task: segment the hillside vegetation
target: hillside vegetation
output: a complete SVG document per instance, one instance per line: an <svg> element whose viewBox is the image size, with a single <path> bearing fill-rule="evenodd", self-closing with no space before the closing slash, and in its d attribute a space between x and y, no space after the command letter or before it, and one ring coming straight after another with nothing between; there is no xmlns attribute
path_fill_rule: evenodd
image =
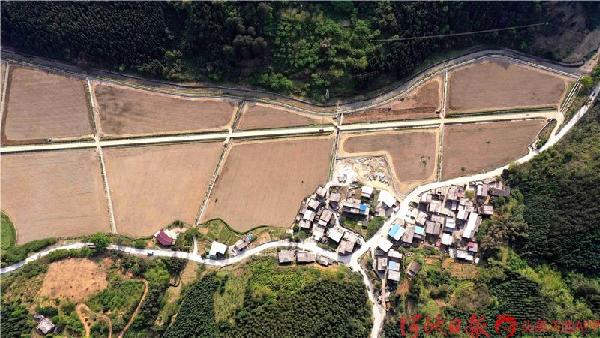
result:
<svg viewBox="0 0 600 338"><path fill-rule="evenodd" d="M365 289L359 276L352 273L345 267L332 267L325 270L313 267L279 267L271 257L255 259L248 264L231 270L222 270L216 273L209 273L190 286L184 294L179 311L172 326L167 329L165 337L199 336L208 337L265 337L278 336L287 337L296 336L312 337L316 336L339 337L367 337L370 331L371 319L370 309Z"/></svg>
<svg viewBox="0 0 600 338"><path fill-rule="evenodd" d="M435 61L451 52L482 44L512 48L540 54L545 51L532 49L534 36L560 34L564 27L563 18L548 9L548 4L531 2L301 2L159 2L145 3L123 2L40 2L36 3L2 2L2 43L26 52L76 63L82 67L91 64L121 71L132 71L155 77L177 80L204 80L249 83L278 92L306 96L323 101L329 98L355 95L413 75L426 60ZM598 23L593 19L600 11L600 6L590 3L579 5L564 5L567 12L578 18L588 30ZM468 32L533 24L548 23L544 26L489 33L438 38L402 40L408 38Z"/></svg>
<svg viewBox="0 0 600 338"><path fill-rule="evenodd" d="M524 206L522 210L522 218L526 224L522 231L522 238L515 249L533 264L548 263L566 271L573 270L598 275L600 271L600 199L600 104L596 103L574 129L554 147L541 154L526 164L510 168L503 175L512 187L518 189L518 198Z"/></svg>

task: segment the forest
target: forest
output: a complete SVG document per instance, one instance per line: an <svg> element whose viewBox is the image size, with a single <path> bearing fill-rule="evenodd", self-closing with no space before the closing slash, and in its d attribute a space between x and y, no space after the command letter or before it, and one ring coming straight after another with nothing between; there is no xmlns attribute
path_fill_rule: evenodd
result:
<svg viewBox="0 0 600 338"><path fill-rule="evenodd" d="M267 337L276 336L289 337L293 336L364 337L369 336L371 320L370 308L365 289L360 277L342 266L322 269L307 266L287 267L279 267L272 257L263 257L254 259L243 267L215 272L207 272L201 279L189 286L183 296L179 310L174 322L165 332L165 337L195 336L200 337Z"/></svg>
<svg viewBox="0 0 600 338"><path fill-rule="evenodd" d="M307 97L319 101L356 95L411 76L427 63L449 56L454 52L478 45L506 47L557 59L553 53L532 47L533 36L555 34L560 30L562 17L549 12L547 3L531 2L248 2L171 2L133 2L40 2L34 3L2 2L2 44L23 52L70 62L83 67L92 66L136 73L151 77L180 81L202 81L259 86L277 92ZM479 34L426 39L411 39L417 37L458 33L535 24L543 23L534 27ZM579 11L589 28L600 23L594 19L600 12L600 5L587 2Z"/></svg>
<svg viewBox="0 0 600 338"><path fill-rule="evenodd" d="M536 264L545 263L551 264L564 271L572 270L596 275L600 273L600 206L600 118L600 104L596 103L569 134L554 147L541 154L526 164L510 168L503 175L510 185L518 190L519 199L523 205L522 210L522 219L525 223L522 239L516 246L516 250L532 263Z"/></svg>

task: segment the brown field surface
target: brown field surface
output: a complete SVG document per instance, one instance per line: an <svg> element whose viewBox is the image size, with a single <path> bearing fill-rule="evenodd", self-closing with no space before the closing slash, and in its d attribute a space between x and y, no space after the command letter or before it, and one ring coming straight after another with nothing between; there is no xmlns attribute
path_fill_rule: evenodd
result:
<svg viewBox="0 0 600 338"><path fill-rule="evenodd" d="M193 223L223 149L221 141L214 143L192 143L138 147L107 148L104 150L108 180L110 185L116 224L119 233L135 237L149 236L162 227L176 220L180 220L187 223Z"/></svg>
<svg viewBox="0 0 600 338"><path fill-rule="evenodd" d="M558 106L568 85L569 79L552 73L537 69L504 61L484 61L462 67L449 73L448 106L449 112L472 112L530 107Z"/></svg>
<svg viewBox="0 0 600 338"><path fill-rule="evenodd" d="M332 119L324 116L312 115L306 113L302 113L280 107L258 103L248 104L241 116L238 124L237 129L242 130L290 127L332 123Z"/></svg>
<svg viewBox="0 0 600 338"><path fill-rule="evenodd" d="M391 131L363 134L357 134L343 135L341 142L342 154L346 156L386 156L397 181L398 188L400 193L408 192L412 187L435 179L437 143L437 129L421 130Z"/></svg>
<svg viewBox="0 0 600 338"><path fill-rule="evenodd" d="M4 144L9 144L44 141L49 138L68 138L79 137L93 133L91 126L84 81L77 79L49 73L40 70L11 66L9 70L9 75L2 129L2 140Z"/></svg>
<svg viewBox="0 0 600 338"><path fill-rule="evenodd" d="M291 225L303 199L312 193L318 185L326 183L327 178L333 139L332 137L313 137L311 138L302 138L244 142L234 144L227 156L226 161L203 216L204 221L220 218L238 231L245 231L261 225L287 227Z"/></svg>
<svg viewBox="0 0 600 338"><path fill-rule="evenodd" d="M19 154L2 154L1 159L2 209L10 216L17 230L17 242L21 244L33 240L51 237L75 237L102 231L110 231L109 219L98 158L95 150L69 150Z"/></svg>
<svg viewBox="0 0 600 338"><path fill-rule="evenodd" d="M101 132L106 135L121 135L165 134L183 132L225 130L232 120L236 104L230 100L221 99L197 98L193 99L119 86L95 84L95 96L100 116Z"/></svg>
<svg viewBox="0 0 600 338"><path fill-rule="evenodd" d="M535 120L464 124L460 125L447 125L445 129L442 174L443 180L487 171L509 163L528 153L528 147L547 122L542 119Z"/></svg>
<svg viewBox="0 0 600 338"><path fill-rule="evenodd" d="M411 91L405 96L379 107L363 111L359 113L345 114L343 123L353 123L400 120L435 118L439 115L437 113L441 106L442 88L442 80L439 76L428 81Z"/></svg>
<svg viewBox="0 0 600 338"><path fill-rule="evenodd" d="M92 295L108 287L106 270L103 266L90 259L69 259L51 263L45 276L40 292L40 296L52 299L67 299L76 303L84 301Z"/></svg>

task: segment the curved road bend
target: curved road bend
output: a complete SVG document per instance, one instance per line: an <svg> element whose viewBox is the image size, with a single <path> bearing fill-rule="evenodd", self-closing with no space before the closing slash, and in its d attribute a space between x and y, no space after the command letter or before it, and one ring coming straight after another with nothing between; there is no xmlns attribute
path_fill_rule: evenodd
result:
<svg viewBox="0 0 600 338"><path fill-rule="evenodd" d="M193 253L173 251L169 250L139 249L124 246L110 245L109 249L137 255L146 255L150 253L156 256L167 257L176 257L191 260L203 264L221 267L238 263L265 250L283 247L291 247L313 252L349 266L354 270L361 273L373 306L373 325L371 337L376 338L381 330L385 316L385 311L380 303L374 298L372 286L366 275L365 271L360 267L359 258L369 250L373 250L381 238L385 238L393 222L399 217L406 215L408 211L409 203L414 200L425 191L453 184L464 184L470 182L498 176L509 166L507 165L485 173L452 179L447 181L430 183L417 187L402 200L398 211L391 216L378 231L375 235L350 256L342 256L317 246L316 243L292 243L286 240L270 242L248 250L238 256L221 260L204 259L197 254ZM530 160L538 154L548 149L558 142L586 113L600 92L600 84L598 84L589 96L589 100L558 133L554 134L541 149L532 151L515 162L521 164ZM0 274L8 273L16 270L26 264L39 259L56 250L65 249L78 249L88 245L88 243L75 243L66 245L50 248L34 254L23 261L7 267L0 269Z"/></svg>

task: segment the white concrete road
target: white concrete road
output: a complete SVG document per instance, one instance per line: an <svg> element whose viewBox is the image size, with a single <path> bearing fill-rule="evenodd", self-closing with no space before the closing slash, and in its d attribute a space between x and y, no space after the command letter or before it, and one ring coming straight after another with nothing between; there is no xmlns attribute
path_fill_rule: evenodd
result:
<svg viewBox="0 0 600 338"><path fill-rule="evenodd" d="M343 131L373 131L397 128L417 128L436 127L443 121L447 124L514 120L538 118L556 118L557 111L538 111L534 112L506 113L493 113L481 115L448 117L444 119L440 118L428 119L351 124L338 126L330 125L311 127L301 127L239 131L174 135L168 136L148 136L144 137L82 141L62 142L43 144L20 145L0 147L0 153L9 153L88 148L122 146L134 146L167 143L172 143L236 139L270 137L295 136L328 134L338 130Z"/></svg>

